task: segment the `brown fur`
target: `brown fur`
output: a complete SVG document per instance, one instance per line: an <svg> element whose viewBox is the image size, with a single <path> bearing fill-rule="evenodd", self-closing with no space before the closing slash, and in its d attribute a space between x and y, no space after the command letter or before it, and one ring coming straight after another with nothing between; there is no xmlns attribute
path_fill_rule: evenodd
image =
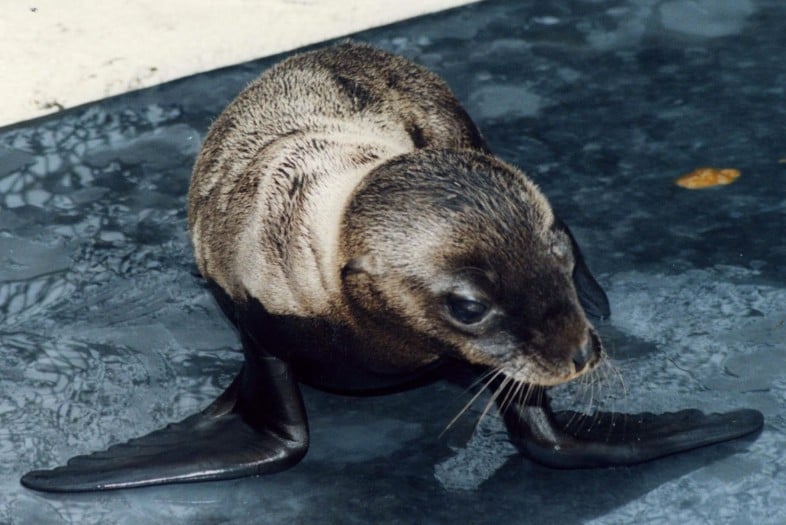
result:
<svg viewBox="0 0 786 525"><path fill-rule="evenodd" d="M365 45L348 43L291 57L264 73L235 99L211 127L194 169L189 198L189 224L197 263L203 275L240 304L252 297L270 314L315 319L349 329L360 342L370 362L414 368L447 356L502 369L517 380L550 385L576 376L570 359L576 347L592 343L597 355L601 348L579 305L571 279L570 242L553 227L554 216L545 198L523 173L490 155L478 130L442 80L418 65ZM475 327L459 326L446 313L445 298L454 293L480 295L492 306L492 316Z"/></svg>

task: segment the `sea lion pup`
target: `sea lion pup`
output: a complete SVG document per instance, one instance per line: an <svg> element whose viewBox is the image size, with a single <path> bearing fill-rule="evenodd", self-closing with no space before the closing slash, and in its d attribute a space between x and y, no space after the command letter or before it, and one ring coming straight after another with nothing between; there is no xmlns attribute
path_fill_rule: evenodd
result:
<svg viewBox="0 0 786 525"><path fill-rule="evenodd" d="M443 82L432 73L400 57L359 44L345 43L292 57L265 72L236 98L211 127L195 165L189 196L189 226L197 263L221 306L241 334L246 361L228 389L204 411L148 435L91 455L75 457L65 467L27 473L21 482L33 489L64 492L121 488L176 482L222 479L280 471L298 463L308 448L308 426L298 381L335 391L376 392L405 387L438 375L443 366L465 366L489 378L514 444L527 456L555 468L630 464L747 434L762 426L762 415L751 409L707 416L697 411L630 417L595 416L591 430L579 436L566 423L573 413L552 413L542 388L570 380L593 368L603 353L601 341L584 313L607 316L607 298L590 273L568 228L557 218L541 192L522 172L491 155L476 127Z"/></svg>

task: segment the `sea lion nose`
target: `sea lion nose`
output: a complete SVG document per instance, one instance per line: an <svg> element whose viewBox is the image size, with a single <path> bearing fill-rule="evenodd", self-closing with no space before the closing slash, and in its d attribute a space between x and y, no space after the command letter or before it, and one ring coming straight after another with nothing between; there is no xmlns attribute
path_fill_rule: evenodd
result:
<svg viewBox="0 0 786 525"><path fill-rule="evenodd" d="M588 341L584 344L579 346L574 352L572 358L577 373L582 371L592 359L594 355L593 347L590 341Z"/></svg>

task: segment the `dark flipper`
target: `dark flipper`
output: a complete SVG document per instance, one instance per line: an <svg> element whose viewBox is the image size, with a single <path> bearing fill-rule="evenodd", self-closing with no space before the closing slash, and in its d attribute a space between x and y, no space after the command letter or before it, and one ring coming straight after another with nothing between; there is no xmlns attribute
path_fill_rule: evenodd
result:
<svg viewBox="0 0 786 525"><path fill-rule="evenodd" d="M585 312L588 316L600 319L606 319L610 317L610 307L608 299L605 293L590 271L584 259L580 249L575 239L567 225L558 218L555 218L555 227L567 234L571 242L573 255L575 264L572 276L579 300Z"/></svg>
<svg viewBox="0 0 786 525"><path fill-rule="evenodd" d="M247 351L244 367L228 389L204 411L142 437L111 447L105 451L73 458L64 466L49 470L32 471L22 477L21 484L32 489L51 492L73 492L127 488L170 483L225 479L278 472L294 465L305 455L308 445L308 430L301 394L289 366L277 358L256 356Z"/></svg>
<svg viewBox="0 0 786 525"><path fill-rule="evenodd" d="M539 463L554 468L587 468L637 464L668 455L740 437L761 430L764 416L758 411L745 409L719 414L705 414L697 410L685 410L673 413L657 414L645 414L599 413L591 416L570 412L552 412L547 395L532 395L530 402L510 405L503 415L511 439L521 453Z"/></svg>

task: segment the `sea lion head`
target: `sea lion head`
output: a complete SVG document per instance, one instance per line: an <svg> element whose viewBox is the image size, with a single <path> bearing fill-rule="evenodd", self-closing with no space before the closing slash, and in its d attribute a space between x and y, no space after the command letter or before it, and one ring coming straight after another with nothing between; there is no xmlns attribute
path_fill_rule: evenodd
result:
<svg viewBox="0 0 786 525"><path fill-rule="evenodd" d="M393 158L375 169L355 191L344 214L341 239L343 292L369 334L388 333L389 345L405 340L405 353L423 361L440 357L452 357L498 370L517 381L546 386L569 381L594 367L602 356L602 345L579 302L572 273L579 257L576 246L540 191L522 172L493 157L470 150L423 150Z"/></svg>

